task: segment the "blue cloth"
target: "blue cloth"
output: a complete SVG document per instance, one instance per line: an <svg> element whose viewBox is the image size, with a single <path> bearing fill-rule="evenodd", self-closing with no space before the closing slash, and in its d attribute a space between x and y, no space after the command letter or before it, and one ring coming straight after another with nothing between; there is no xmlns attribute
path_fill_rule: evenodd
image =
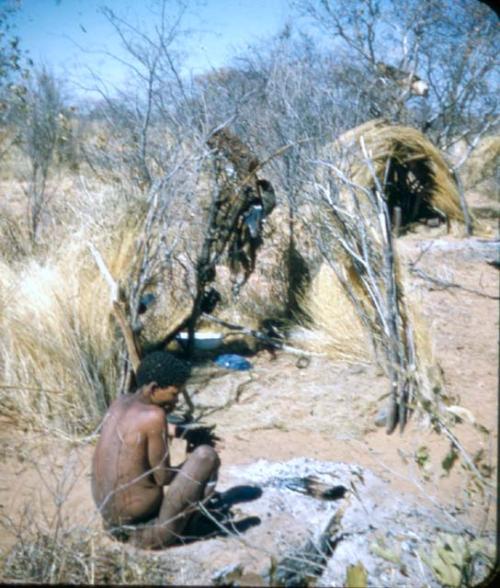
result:
<svg viewBox="0 0 500 588"><path fill-rule="evenodd" d="M222 354L215 358L214 363L221 367L232 370L243 371L251 369L252 367L251 363L243 357L236 354Z"/></svg>

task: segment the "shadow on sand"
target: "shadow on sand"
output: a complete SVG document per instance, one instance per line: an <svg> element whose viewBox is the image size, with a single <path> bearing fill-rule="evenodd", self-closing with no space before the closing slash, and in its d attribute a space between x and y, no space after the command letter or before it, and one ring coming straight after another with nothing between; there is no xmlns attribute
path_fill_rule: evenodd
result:
<svg viewBox="0 0 500 588"><path fill-rule="evenodd" d="M259 524L262 520L256 516L249 516L243 519L236 520L230 508L238 503L254 501L262 496L262 490L259 486L242 485L233 487L226 491L221 493L216 492L206 506L207 513L197 513L193 517L184 531L184 535L176 545L183 545L209 538L225 536L242 533Z"/></svg>

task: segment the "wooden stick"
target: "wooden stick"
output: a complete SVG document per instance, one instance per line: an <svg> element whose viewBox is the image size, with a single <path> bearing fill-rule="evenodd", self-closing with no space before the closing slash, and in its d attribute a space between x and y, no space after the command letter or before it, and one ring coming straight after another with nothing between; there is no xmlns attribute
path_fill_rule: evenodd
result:
<svg viewBox="0 0 500 588"><path fill-rule="evenodd" d="M397 206L393 208L393 231L396 237L399 237L401 233L402 218L402 214L401 207Z"/></svg>
<svg viewBox="0 0 500 588"><path fill-rule="evenodd" d="M108 284L110 291L112 313L117 321L124 337L130 361L134 372L136 372L141 360L141 353L133 331L127 319L123 304L119 299L119 286L112 276L101 255L97 249L90 243L87 244L103 277Z"/></svg>
<svg viewBox="0 0 500 588"><path fill-rule="evenodd" d="M119 290L118 285L112 276L103 259L101 255L91 242L87 244L101 273L103 277L108 284L110 289L111 303L119 300Z"/></svg>
<svg viewBox="0 0 500 588"><path fill-rule="evenodd" d="M460 289L466 292L490 299L499 301L500 297L488 294L475 289L466 287L454 282L445 281L435 277L429 274L418 268L416 268L414 264L410 264L410 272L418 276L423 279L443 288L443 289L454 288Z"/></svg>

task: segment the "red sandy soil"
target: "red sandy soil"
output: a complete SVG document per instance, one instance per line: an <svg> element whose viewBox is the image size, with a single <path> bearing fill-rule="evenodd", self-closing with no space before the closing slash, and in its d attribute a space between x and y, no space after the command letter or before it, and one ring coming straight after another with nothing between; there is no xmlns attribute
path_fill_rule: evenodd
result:
<svg viewBox="0 0 500 588"><path fill-rule="evenodd" d="M380 398L387 390L387 380L372 367L347 365L315 356L306 368L297 367L297 356L281 353L273 360L265 350L252 358L254 370L243 374L226 374L211 382L207 389L193 394L194 401L217 409L204 420L216 424L222 463L221 483L224 479L224 468L233 464L249 463L261 458L281 461L301 456L326 460L356 463L370 468L392 483L395 489L417 495L420 499L444 505L453 516L461 517L476 531L495 528L498 413L498 311L499 271L471 252L470 240L446 236L435 239L414 234L400 239L399 249L404 260L415 260L423 250L433 243L419 261L418 267L442 280L458 284L464 288L445 288L413 275L410 285L421 301L421 311L430 327L437 359L443 371L447 395L455 399L453 403L467 409L490 434L481 433L468 421L456 426L454 432L471 457L483 453L485 464L493 468L488 481L491 485L489 496L471 488L469 476L458 462L447 476L440 464L449 449L448 439L423 427L417 419L412 419L402 435L397 432L390 436L374 425L375 414L382 405ZM0 515L9 517L14 527L19 527L23 520L23 509L28 508L24 521L30 526L53 515L55 500L62 497L67 521L99 527L90 493L89 466L95 439L76 445L32 432L23 432L22 425L3 421L1 429ZM5 525L0 525L0 548L6 548L14 539ZM430 458L425 467L420 467L415 460L417 449L427 447ZM176 448L178 459L182 459L183 447L179 441Z"/></svg>

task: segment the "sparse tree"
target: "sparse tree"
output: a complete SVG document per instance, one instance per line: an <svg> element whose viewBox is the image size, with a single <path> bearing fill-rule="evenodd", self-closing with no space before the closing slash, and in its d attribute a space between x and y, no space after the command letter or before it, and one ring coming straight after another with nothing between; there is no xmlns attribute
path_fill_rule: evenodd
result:
<svg viewBox="0 0 500 588"><path fill-rule="evenodd" d="M27 199L27 217L29 234L32 245L36 244L42 218L50 199L50 192L46 187L55 162L57 150L60 143L63 130L65 103L60 82L46 69L42 67L33 77L29 85L25 100L25 107L18 115L17 125L20 130L20 144L28 163L28 171L25 180L25 191Z"/></svg>
<svg viewBox="0 0 500 588"><path fill-rule="evenodd" d="M0 161L16 141L16 133L12 131L12 114L22 106L26 90L25 82L28 76L27 66L33 65L30 59L26 60L20 45L18 37L13 34L11 20L20 5L20 1L4 2L0 7Z"/></svg>
<svg viewBox="0 0 500 588"><path fill-rule="evenodd" d="M364 99L370 103L373 114L387 117L397 122L409 122L427 131L441 148L446 149L462 137L470 142L498 122L498 107L496 97L498 55L500 51L500 39L497 32L497 20L493 12L476 0L424 0L392 0L385 2L378 0L308 0L295 4L302 15L307 16L325 35L333 50L338 51L353 64L354 70L361 69L365 72ZM428 97L413 98L415 76L420 76L428 87ZM404 73L394 76L391 71Z"/></svg>

